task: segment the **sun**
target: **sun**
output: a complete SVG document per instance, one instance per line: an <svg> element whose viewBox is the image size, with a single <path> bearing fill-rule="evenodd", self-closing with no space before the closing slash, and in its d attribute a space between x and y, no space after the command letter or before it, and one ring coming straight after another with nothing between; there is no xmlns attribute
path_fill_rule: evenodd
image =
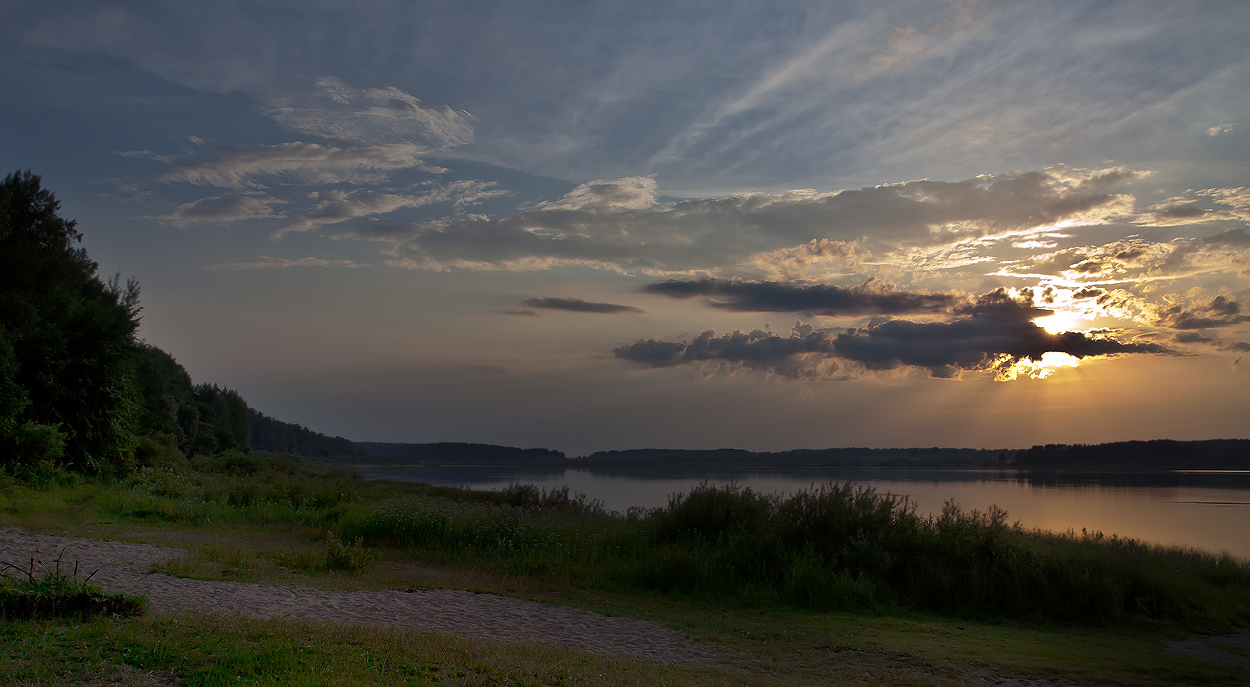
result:
<svg viewBox="0 0 1250 687"><path fill-rule="evenodd" d="M1084 318L1078 314L1064 311L1056 311L1053 315L1036 318L1032 321L1035 325L1039 326L1051 334L1058 334L1076 329Z"/></svg>

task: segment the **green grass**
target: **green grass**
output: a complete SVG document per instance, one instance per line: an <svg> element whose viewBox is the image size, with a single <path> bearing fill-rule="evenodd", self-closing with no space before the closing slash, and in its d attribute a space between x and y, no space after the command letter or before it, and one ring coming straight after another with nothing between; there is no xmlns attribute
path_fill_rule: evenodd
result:
<svg viewBox="0 0 1250 687"><path fill-rule="evenodd" d="M1250 571L1244 561L1093 534L1043 534L1008 525L1005 512L965 513L953 507L934 518L917 517L909 504L848 485L831 485L784 500L735 487L702 487L674 498L665 508L616 516L566 490L544 492L524 485L493 493L361 480L333 470L313 470L280 456L230 454L188 465L145 468L126 479L91 481L55 474L22 481L0 477L0 522L47 532L117 537L182 546L193 553L161 570L191 577L354 589L444 587L492 592L654 620L723 650L728 658L713 683L804 684L965 684L970 676L1074 679L1109 684L1244 684L1244 672L1164 653L1162 644L1194 632L1223 633L1250 619ZM524 658L508 650L490 670L508 670ZM517 684L561 684L547 673L533 673ZM10 625L25 642L43 625ZM348 640L323 627L328 652ZM126 627L153 628L168 619L142 619ZM258 623L253 627L289 631L294 625ZM381 629L370 641L391 642ZM575 653L578 661L607 661ZM595 684L579 676L568 684Z"/></svg>
<svg viewBox="0 0 1250 687"><path fill-rule="evenodd" d="M143 614L146 609L146 599L125 594L107 593L89 583L91 575L80 578L75 564L72 571L62 569L62 560L58 558L37 571L38 563L33 557L25 568L10 562L0 563L0 619L17 620L36 618L63 618L100 616L123 617Z"/></svg>

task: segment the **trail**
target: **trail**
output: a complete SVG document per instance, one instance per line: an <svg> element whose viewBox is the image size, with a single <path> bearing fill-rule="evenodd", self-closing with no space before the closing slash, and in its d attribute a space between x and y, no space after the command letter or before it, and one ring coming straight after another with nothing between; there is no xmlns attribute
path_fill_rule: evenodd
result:
<svg viewBox="0 0 1250 687"><path fill-rule="evenodd" d="M34 534L10 527L0 527L0 560L25 568L32 557L46 565L60 557L63 571L71 571L76 563L81 577L98 570L90 581L107 590L148 596L150 613L177 614L192 611L258 618L297 619L363 625L392 626L501 642L550 644L607 655L623 655L681 665L699 665L715 661L716 654L660 624L636 619L607 616L572 608L481 593L442 589L362 591L337 591L303 587L272 586L242 582L197 580L150 572L153 565L167 563L187 555L186 550L120 542Z"/></svg>

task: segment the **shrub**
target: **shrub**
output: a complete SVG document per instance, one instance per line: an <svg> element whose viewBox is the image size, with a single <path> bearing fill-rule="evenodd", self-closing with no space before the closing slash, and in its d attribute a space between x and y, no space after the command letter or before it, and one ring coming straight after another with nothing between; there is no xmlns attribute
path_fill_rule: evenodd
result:
<svg viewBox="0 0 1250 687"><path fill-rule="evenodd" d="M362 571L368 564L379 557L379 553L375 550L364 546L362 537L358 537L350 544L344 544L332 533L327 534L328 548L326 553L325 566L328 571L341 571L354 573Z"/></svg>

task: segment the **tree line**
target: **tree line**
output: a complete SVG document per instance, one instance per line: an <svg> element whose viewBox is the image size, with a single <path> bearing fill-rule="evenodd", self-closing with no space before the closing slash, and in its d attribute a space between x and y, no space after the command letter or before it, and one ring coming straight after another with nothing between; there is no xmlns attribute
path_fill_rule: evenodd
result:
<svg viewBox="0 0 1250 687"><path fill-rule="evenodd" d="M250 442L247 405L236 391L209 384L194 384L186 371L170 354L136 339L140 319L139 286L134 278L122 283L119 274L105 280L80 244L82 237L74 221L61 217L59 201L30 170L8 173L0 183L0 467L34 466L48 463L69 469L97 473L124 473L143 457L145 442L170 443L185 455L210 454L232 448L246 450Z"/></svg>

